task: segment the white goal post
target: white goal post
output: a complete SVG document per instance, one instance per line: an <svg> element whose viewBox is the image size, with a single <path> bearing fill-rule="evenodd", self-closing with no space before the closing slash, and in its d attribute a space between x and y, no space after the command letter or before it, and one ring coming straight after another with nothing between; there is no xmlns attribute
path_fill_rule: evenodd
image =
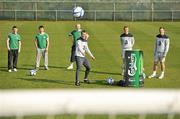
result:
<svg viewBox="0 0 180 119"><path fill-rule="evenodd" d="M11 116L17 116L40 115L46 115L69 114L107 114L111 115L122 114L164 114L162 113L169 114L176 114L180 113L180 90L170 89L136 89L132 88L133 89L79 89L45 90L0 90L0 117Z"/></svg>

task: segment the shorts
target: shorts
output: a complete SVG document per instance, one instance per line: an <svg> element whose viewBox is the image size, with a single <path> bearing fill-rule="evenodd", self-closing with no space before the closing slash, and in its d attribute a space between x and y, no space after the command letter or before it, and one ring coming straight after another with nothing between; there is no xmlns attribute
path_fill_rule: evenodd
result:
<svg viewBox="0 0 180 119"><path fill-rule="evenodd" d="M165 61L165 57L163 52L157 52L156 54L155 52L154 61L156 62L161 61L159 62L164 62Z"/></svg>

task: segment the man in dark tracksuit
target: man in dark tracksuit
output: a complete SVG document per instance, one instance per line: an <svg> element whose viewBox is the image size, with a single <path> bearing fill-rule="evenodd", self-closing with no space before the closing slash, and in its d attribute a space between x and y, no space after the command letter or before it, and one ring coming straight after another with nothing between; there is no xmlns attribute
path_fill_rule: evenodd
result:
<svg viewBox="0 0 180 119"><path fill-rule="evenodd" d="M18 28L15 26L13 26L12 29L12 33L9 33L7 40L6 44L7 42L8 56L8 72L17 71L18 54L19 52L20 54L21 46L21 40L20 35L16 32L18 32Z"/></svg>
<svg viewBox="0 0 180 119"><path fill-rule="evenodd" d="M73 63L75 60L75 54L76 46L76 42L81 36L81 25L80 24L76 24L75 27L76 29L72 31L69 35L70 36L74 37L73 38L73 44L71 50L71 56L70 60L71 64L70 65L67 69L73 69Z"/></svg>

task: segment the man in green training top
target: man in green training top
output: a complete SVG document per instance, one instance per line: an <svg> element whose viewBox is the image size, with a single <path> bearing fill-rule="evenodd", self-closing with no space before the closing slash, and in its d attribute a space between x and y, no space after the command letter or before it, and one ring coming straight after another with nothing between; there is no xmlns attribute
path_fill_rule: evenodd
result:
<svg viewBox="0 0 180 119"><path fill-rule="evenodd" d="M71 50L71 56L70 60L71 64L70 65L67 69L73 69L73 63L75 60L75 55L76 45L76 41L81 37L81 33L82 29L81 31L81 25L80 24L76 24L75 27L76 29L72 31L69 35L70 36L72 36L73 40L73 44Z"/></svg>
<svg viewBox="0 0 180 119"><path fill-rule="evenodd" d="M36 70L37 70L39 69L41 56L43 56L44 60L45 71L46 70L48 70L48 54L49 42L49 38L48 34L44 32L44 26L39 26L39 33L36 35L35 40L35 45L37 53L36 54Z"/></svg>
<svg viewBox="0 0 180 119"><path fill-rule="evenodd" d="M21 49L21 38L19 34L18 33L17 34L18 30L17 26L13 26L12 29L12 33L9 33L6 44L7 44L8 54L8 72L17 71L18 53L20 53Z"/></svg>

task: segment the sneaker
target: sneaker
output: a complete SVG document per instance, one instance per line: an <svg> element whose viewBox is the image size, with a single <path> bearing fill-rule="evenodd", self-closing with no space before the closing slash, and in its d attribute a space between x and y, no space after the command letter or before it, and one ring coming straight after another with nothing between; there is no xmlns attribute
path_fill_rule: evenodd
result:
<svg viewBox="0 0 180 119"><path fill-rule="evenodd" d="M15 68L14 67L13 71L17 72L17 69Z"/></svg>
<svg viewBox="0 0 180 119"><path fill-rule="evenodd" d="M164 78L164 74L162 74L157 78L159 79L163 79Z"/></svg>
<svg viewBox="0 0 180 119"><path fill-rule="evenodd" d="M12 72L11 68L10 70L9 68L8 72Z"/></svg>
<svg viewBox="0 0 180 119"><path fill-rule="evenodd" d="M84 83L90 84L90 81L88 79L84 79Z"/></svg>
<svg viewBox="0 0 180 119"><path fill-rule="evenodd" d="M80 86L80 81L78 81L76 82L75 83L76 86Z"/></svg>
<svg viewBox="0 0 180 119"><path fill-rule="evenodd" d="M45 66L45 70L49 70L48 66Z"/></svg>
<svg viewBox="0 0 180 119"><path fill-rule="evenodd" d="M71 65L67 68L68 70L73 69L73 65Z"/></svg>
<svg viewBox="0 0 180 119"><path fill-rule="evenodd" d="M151 74L153 75L148 76L149 79L157 77L156 76L156 74Z"/></svg>

